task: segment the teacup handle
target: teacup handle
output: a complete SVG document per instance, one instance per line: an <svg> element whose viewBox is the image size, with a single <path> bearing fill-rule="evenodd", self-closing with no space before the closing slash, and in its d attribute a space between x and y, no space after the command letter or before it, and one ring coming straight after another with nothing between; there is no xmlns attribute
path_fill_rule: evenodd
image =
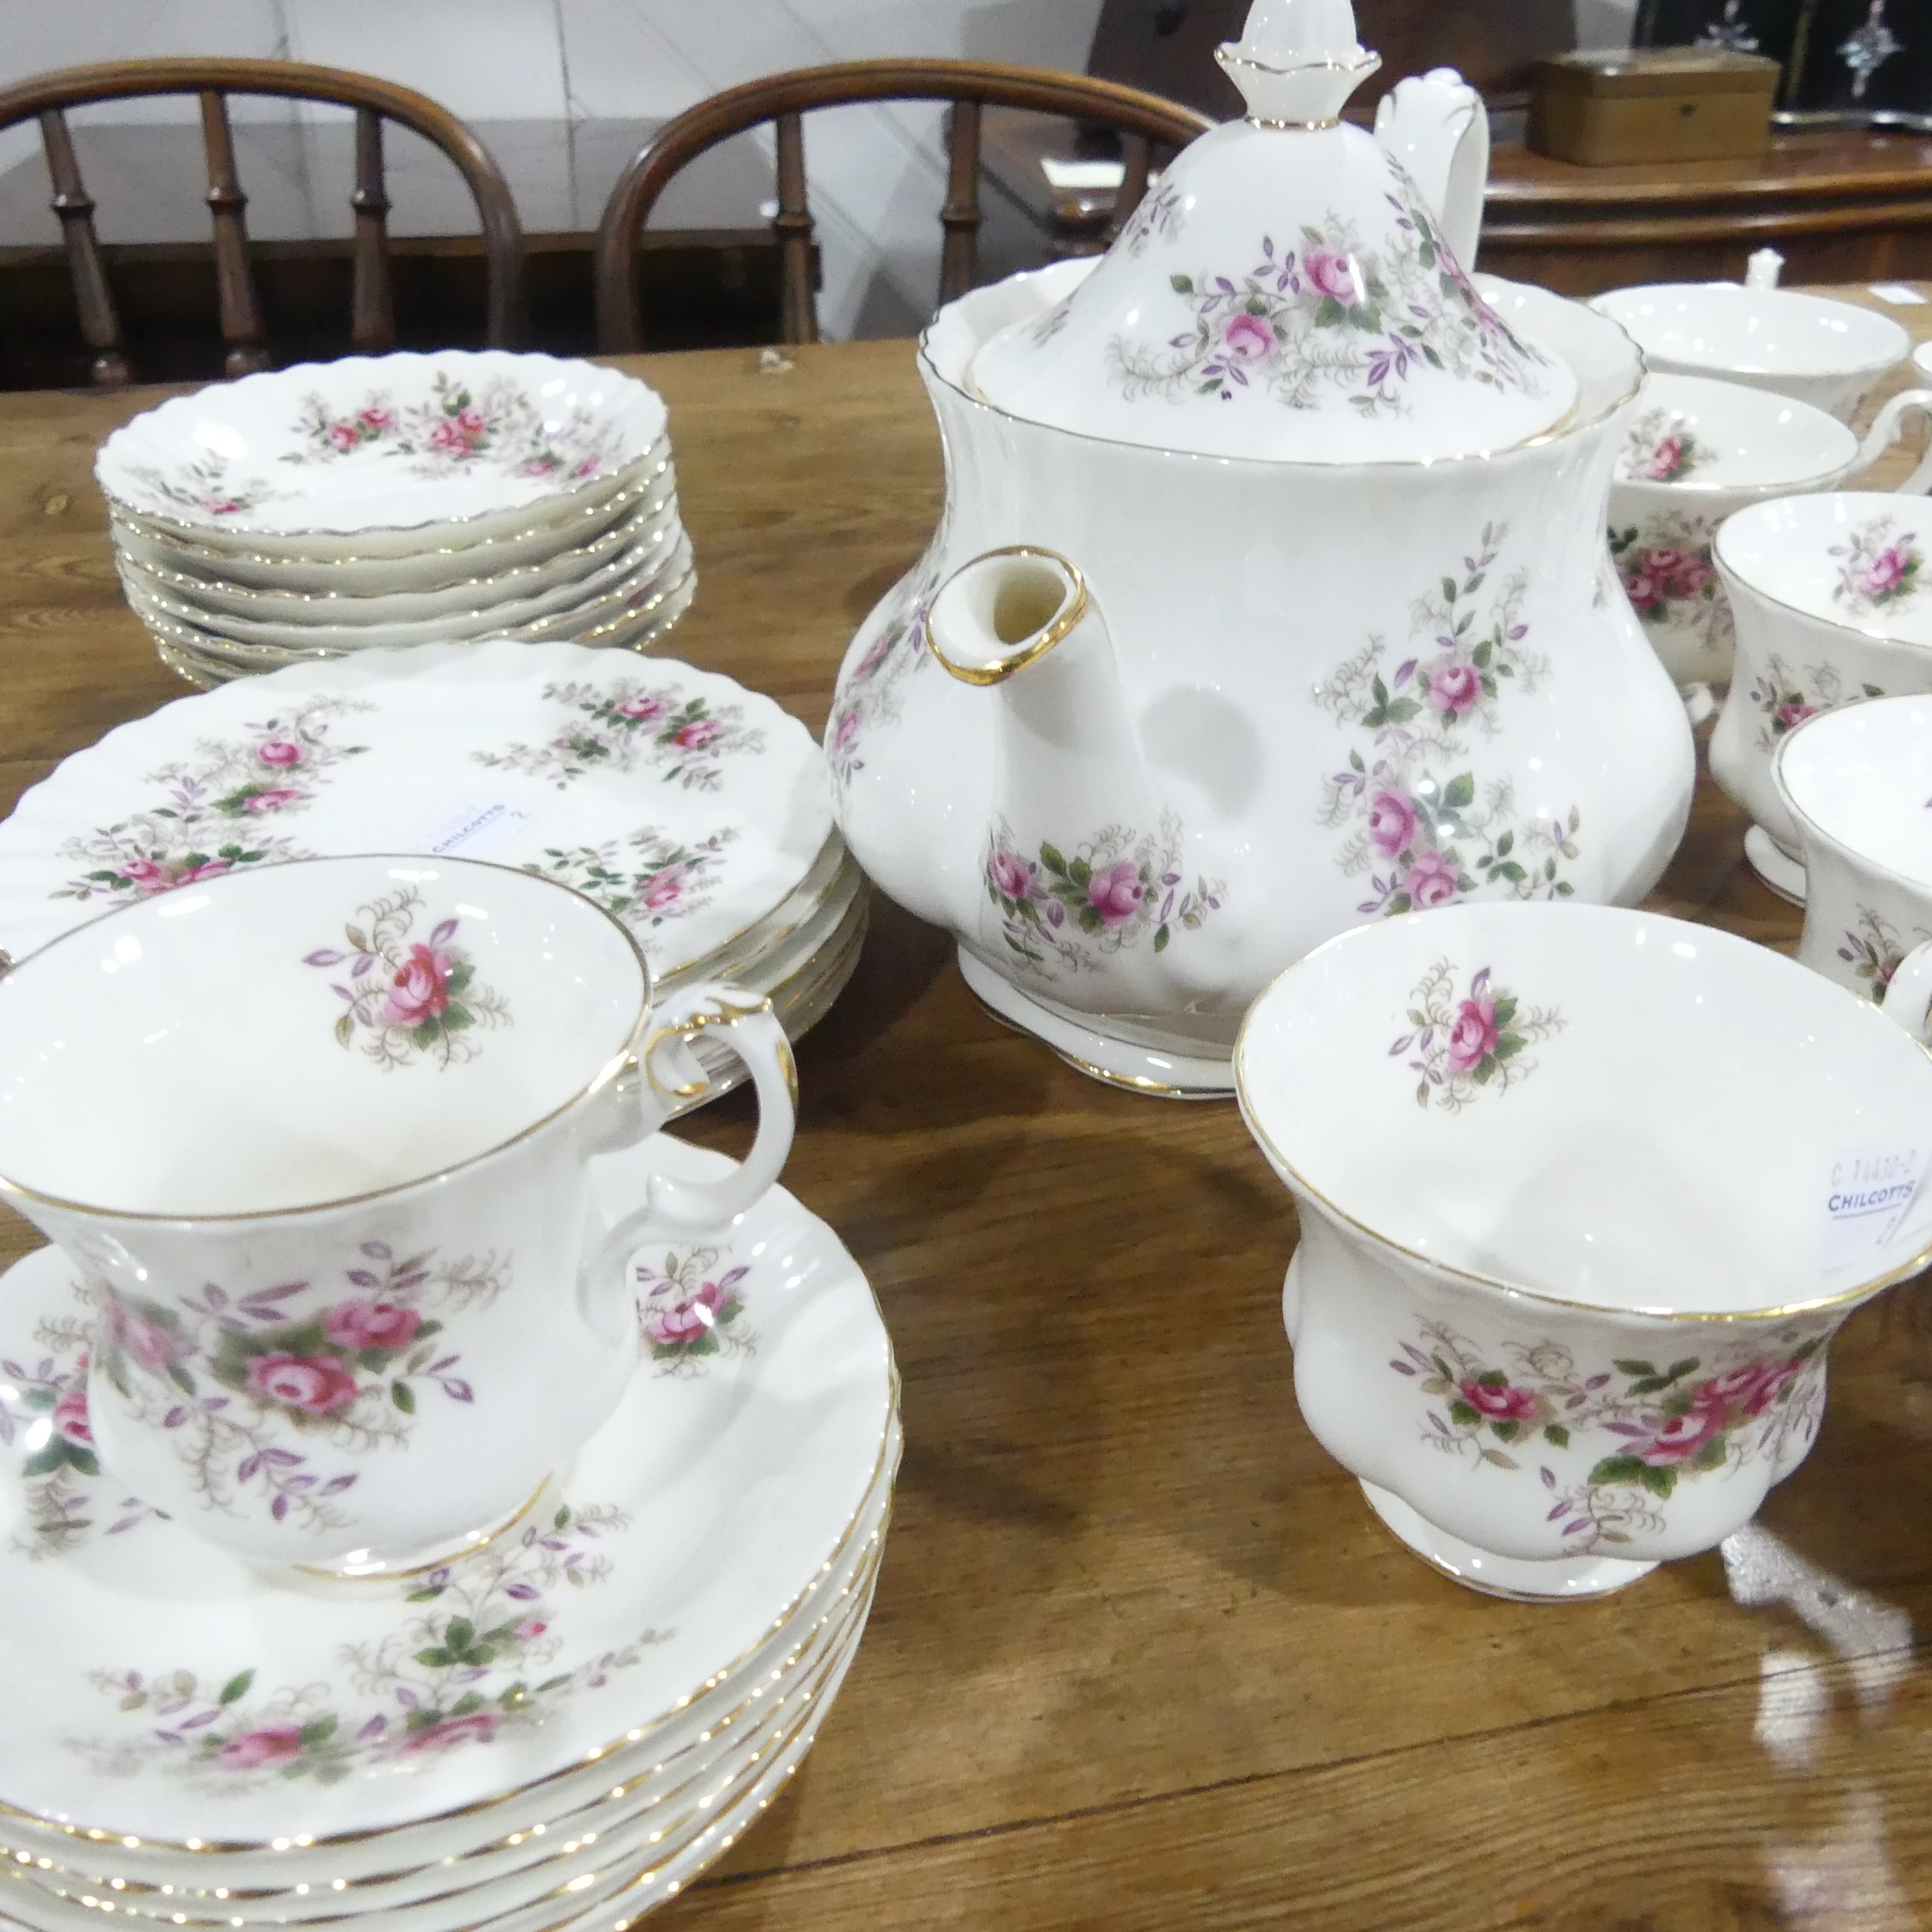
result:
<svg viewBox="0 0 1932 1932"><path fill-rule="evenodd" d="M674 1103L701 1095L710 1083L689 1044L702 1032L717 1028L752 1076L758 1102L758 1125L753 1147L730 1174L714 1181L694 1182L653 1173L646 1182L645 1203L619 1221L603 1237L590 1268L593 1278L622 1263L651 1228L668 1223L685 1229L723 1228L758 1203L778 1179L794 1140L798 1091L796 1066L789 1041L768 1001L721 983L708 983L685 988L666 999L627 1078L647 1081L660 1103ZM662 1106L646 1110L653 1119L662 1119ZM607 1140L593 1151L612 1151L613 1143Z"/></svg>
<svg viewBox="0 0 1932 1932"><path fill-rule="evenodd" d="M1883 1010L1923 1045L1932 1046L1932 942L1925 942L1911 949L1894 971L1881 1001Z"/></svg>
<svg viewBox="0 0 1932 1932"><path fill-rule="evenodd" d="M1932 417L1932 389L1919 388L1904 391L1892 398L1879 411L1859 451L1854 469L1860 471L1871 466L1900 439L1904 415L1915 410ZM1898 493L1926 493L1932 486L1932 445L1911 476L1898 488Z"/></svg>

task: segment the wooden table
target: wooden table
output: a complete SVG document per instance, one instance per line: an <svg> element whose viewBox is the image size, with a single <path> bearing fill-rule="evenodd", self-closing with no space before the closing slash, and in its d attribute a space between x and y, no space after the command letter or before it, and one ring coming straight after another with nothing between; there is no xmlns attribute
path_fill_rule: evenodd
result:
<svg viewBox="0 0 1932 1932"><path fill-rule="evenodd" d="M964 990L943 938L882 904L856 979L800 1054L804 1113L788 1182L850 1244L877 1286L904 1371L906 1454L880 1593L863 1649L814 1754L784 1798L720 1866L654 1923L668 1932L931 1926L1159 1932L1184 1927L1743 1929L1893 1932L1932 1919L1932 1690L1915 1628L1932 1616L1932 1297L1916 1282L1855 1316L1834 1350L1830 1408L1818 1447L1730 1551L1668 1566L1621 1594L1584 1605L1521 1607L1463 1592L1396 1544L1298 1419L1278 1305L1295 1217L1230 1105L1171 1106L1103 1089L991 1021ZM940 505L938 441L904 343L801 350L781 374L736 351L642 361L668 397L702 588L675 641L678 653L768 689L816 728L849 633L924 542ZM98 436L146 400L39 394L0 397L0 782L6 799L107 727L180 693L118 598L89 461ZM1706 786L1657 904L1788 946L1797 920L1744 867L1739 816ZM706 1143L742 1146L750 1118L733 1098L690 1125ZM0 1229L0 1255L36 1245L16 1222Z"/></svg>

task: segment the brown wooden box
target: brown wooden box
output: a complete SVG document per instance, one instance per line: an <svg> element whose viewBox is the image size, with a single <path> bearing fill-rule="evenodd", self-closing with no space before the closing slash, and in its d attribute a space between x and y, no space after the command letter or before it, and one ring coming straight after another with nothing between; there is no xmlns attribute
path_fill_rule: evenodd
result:
<svg viewBox="0 0 1932 1932"><path fill-rule="evenodd" d="M1626 53L1578 53L1545 58L1537 67L1526 137L1530 148L1551 158L1586 166L1746 158L1762 154L1769 146L1773 101L1780 72L1777 62L1717 47L1632 50Z"/></svg>

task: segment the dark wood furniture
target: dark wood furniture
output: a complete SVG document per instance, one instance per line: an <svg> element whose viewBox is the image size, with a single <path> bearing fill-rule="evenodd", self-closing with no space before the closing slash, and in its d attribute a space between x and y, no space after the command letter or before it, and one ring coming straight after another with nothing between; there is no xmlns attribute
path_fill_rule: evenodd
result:
<svg viewBox="0 0 1932 1932"><path fill-rule="evenodd" d="M1785 281L1878 281L1932 276L1932 137L1848 131L1774 134L1769 152L1754 159L1583 168L1531 153L1517 144L1499 145L1494 153L1479 262L1485 270L1577 295L1653 281L1741 278L1750 253L1769 245L1786 256Z"/></svg>
<svg viewBox="0 0 1932 1932"><path fill-rule="evenodd" d="M953 103L947 134L948 188L940 219L945 233L939 300L950 300L972 286L980 223L979 184L982 114L989 104L1106 125L1125 136L1125 177L1116 204L1124 213L1141 198L1155 150L1181 146L1211 124L1205 116L1178 104L1114 84L1027 67L977 62L920 59L845 62L767 77L711 97L667 123L646 145L613 190L600 230L597 273L598 339L605 352L632 351L639 347L636 257L638 236L665 186L695 156L743 130L770 122L776 135L778 212L773 222L784 256L784 340L799 344L818 340L812 221L807 196L803 114L816 108L897 99L943 100Z"/></svg>
<svg viewBox="0 0 1932 1932"><path fill-rule="evenodd" d="M1856 1313L1834 1345L1823 1432L1802 1469L1771 1492L1750 1536L1595 1602L1530 1607L1477 1597L1431 1572L1385 1533L1299 1419L1279 1303L1295 1216L1231 1105L1178 1106L1104 1089L993 1021L964 989L947 938L879 903L856 980L798 1053L803 1106L787 1185L849 1245L878 1290L904 1378L904 1459L871 1627L813 1754L766 1817L642 1932L1894 1932L1931 1922L1932 1283L1908 1283ZM927 543L940 506L939 438L904 341L801 347L779 371L746 350L649 358L631 365L666 396L702 588L675 638L676 655L766 689L816 730L853 627ZM91 462L97 440L156 394L0 396L0 804L110 727L181 695L119 596ZM1742 818L1705 781L1656 905L1788 949L1799 916L1758 885L1741 856ZM736 1095L679 1125L692 1139L740 1151L751 1115ZM39 1245L27 1224L0 1212L0 1260ZM1896 451L1874 486L1896 485L1910 460ZM1932 307L1898 312L1925 335Z"/></svg>
<svg viewBox="0 0 1932 1932"><path fill-rule="evenodd" d="M427 97L392 83L344 70L292 62L249 59L174 58L81 66L45 73L0 90L0 130L29 119L39 122L84 341L93 354L94 382L117 386L129 380L120 324L94 228L93 212L66 118L66 110L106 100L180 93L199 97L227 373L235 376L268 366L269 355L244 218L247 197L238 178L227 98L238 93L330 103L354 109L356 127L351 344L361 350L388 348L395 339L394 307L388 271L382 128L385 118L402 123L437 146L459 170L477 207L488 258L488 340L511 346L520 334L523 238L510 193L490 153L460 122Z"/></svg>

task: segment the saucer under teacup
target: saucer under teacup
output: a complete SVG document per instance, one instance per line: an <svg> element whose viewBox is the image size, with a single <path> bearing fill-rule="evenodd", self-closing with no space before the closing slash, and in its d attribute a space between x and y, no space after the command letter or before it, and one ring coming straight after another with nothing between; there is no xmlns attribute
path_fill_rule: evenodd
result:
<svg viewBox="0 0 1932 1932"><path fill-rule="evenodd" d="M298 1587L273 1582L129 1500L88 1451L85 1415L69 1400L87 1339L87 1302L63 1256L44 1250L10 1271L0 1325L16 1405L48 1425L15 1445L14 1472L0 1497L13 1529L0 1550L17 1642L0 1773L9 1843L68 1845L88 1868L140 1883L329 1888L492 1844L647 1772L695 1727L728 1711L786 1653L826 1580L856 1578L889 1481L895 1391L889 1350L867 1284L832 1234L778 1189L721 1239L635 1256L642 1354L616 1415L578 1454L543 1511L498 1544L425 1577ZM613 1158L597 1177L608 1208L631 1194L650 1158L637 1151ZM721 1170L720 1157L660 1141L655 1159L695 1179Z"/></svg>
<svg viewBox="0 0 1932 1932"><path fill-rule="evenodd" d="M1932 691L1932 578L1925 567L1932 549L1932 504L1921 496L1842 492L1782 497L1737 511L1719 530L1713 552L1736 621L1735 674L1709 739L1712 777L1750 815L1762 838L1747 841L1747 852L1773 889L1795 900L1803 897L1795 828L1775 790L1771 766L1780 741L1808 717L1866 698ZM1777 867L1771 847L1789 866Z"/></svg>
<svg viewBox="0 0 1932 1932"><path fill-rule="evenodd" d="M1361 1481L1385 1521L1433 1565L1481 1589L1550 1600L1593 1594L1721 1541L1809 1451L1823 1410L1825 1346L1852 1309L1932 1259L1932 1060L1897 1027L1784 957L1721 931L1618 908L1504 903L1457 905L1355 929L1290 967L1251 1009L1236 1056L1244 1118L1298 1207L1302 1235L1283 1297L1300 1410L1316 1439Z"/></svg>
<svg viewBox="0 0 1932 1932"><path fill-rule="evenodd" d="M1791 396L1849 421L1874 384L1910 353L1911 337L1898 323L1866 308L1792 290L1716 283L1660 284L1619 288L1592 298L1590 306L1617 322L1637 343L1653 372L1714 377Z"/></svg>

